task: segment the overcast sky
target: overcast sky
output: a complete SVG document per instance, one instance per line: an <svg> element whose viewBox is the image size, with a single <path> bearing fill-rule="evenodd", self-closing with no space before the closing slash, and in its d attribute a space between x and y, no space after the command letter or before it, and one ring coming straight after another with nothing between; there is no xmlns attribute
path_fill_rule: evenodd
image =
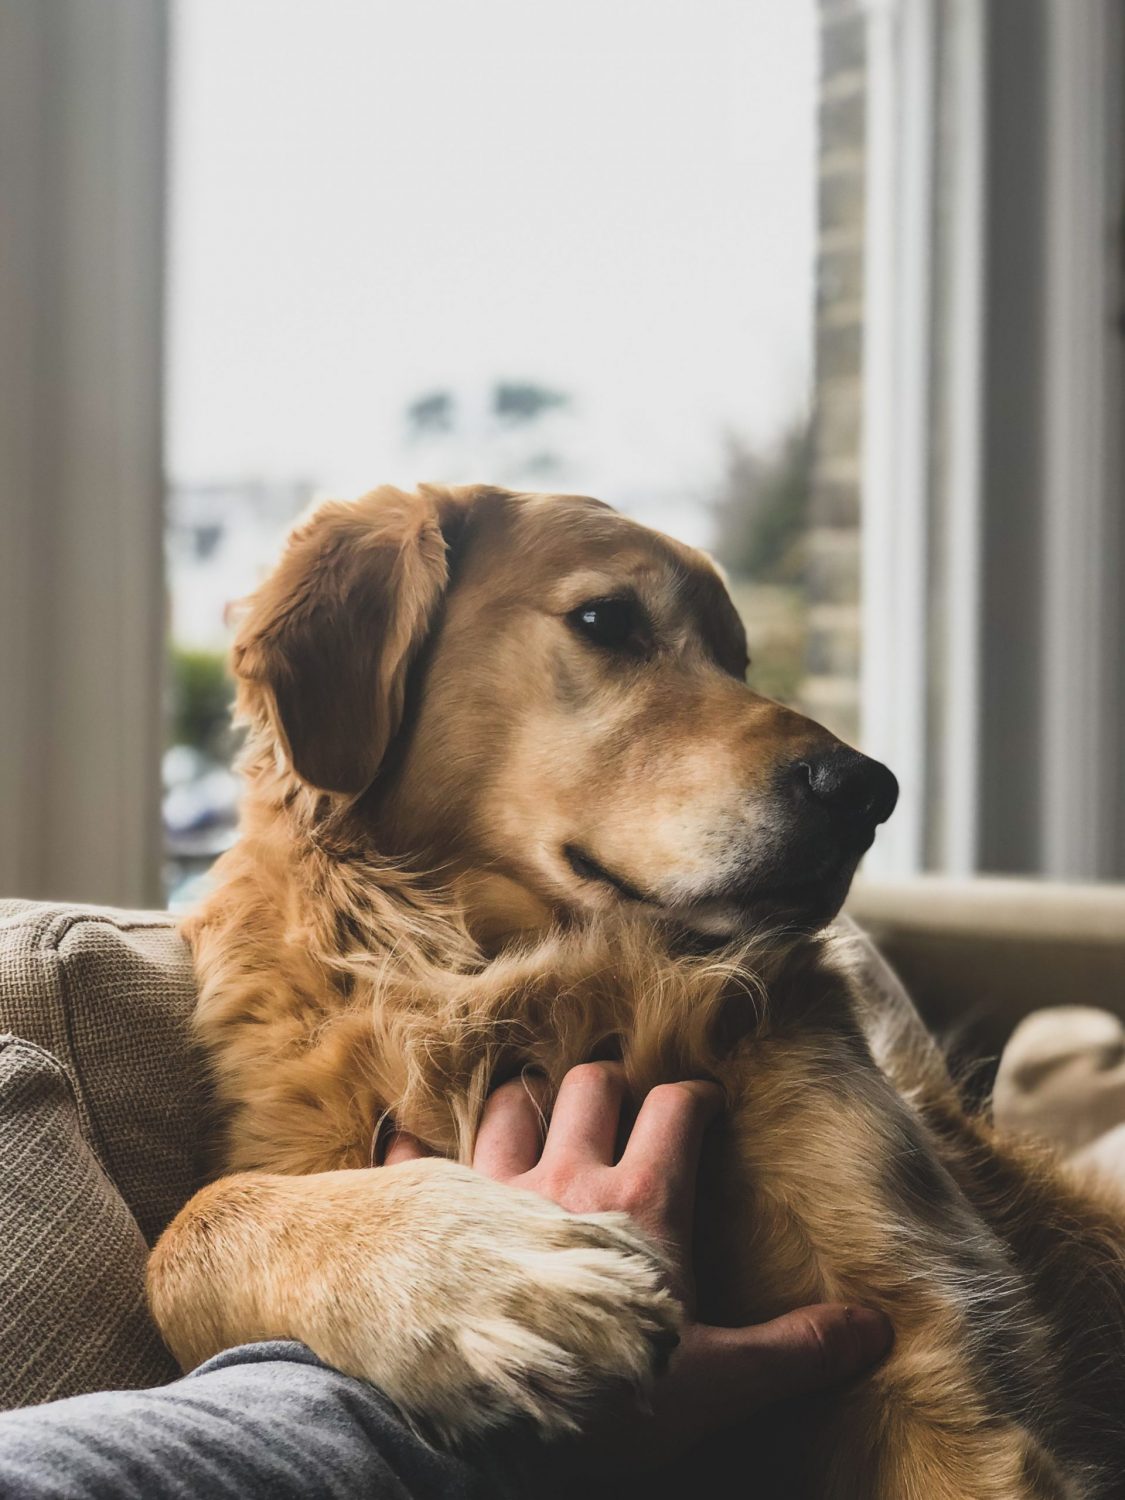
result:
<svg viewBox="0 0 1125 1500"><path fill-rule="evenodd" d="M805 403L809 378L812 304L815 30L810 0L238 0L178 0L174 38L173 201L170 225L169 456L173 479L301 475L346 494L382 479L424 479L422 455L402 445L404 403L427 390L449 384L471 405L497 376L535 378L574 395L571 424L583 486L613 501L645 487L705 494L718 473L724 426L766 443Z"/></svg>

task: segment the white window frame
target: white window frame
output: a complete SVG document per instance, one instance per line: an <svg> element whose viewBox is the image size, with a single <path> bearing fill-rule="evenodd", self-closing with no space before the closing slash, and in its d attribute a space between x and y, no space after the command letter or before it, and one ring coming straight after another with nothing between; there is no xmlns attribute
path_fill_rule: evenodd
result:
<svg viewBox="0 0 1125 1500"><path fill-rule="evenodd" d="M1122 683L1125 563L1122 340L1116 321L1122 294L1120 223L1125 164L1122 136L1125 42L1121 0L868 0L868 85L862 718L864 746L896 767L903 787L901 806L869 857L868 872L883 879L933 870L960 876L986 868L1076 878L1125 877L1125 687ZM1016 336L998 282L1021 232L1029 250L1019 291L1042 326L1038 340ZM1039 125L1043 172L1002 171L1022 114ZM1021 544L1039 563L1026 577L998 564L996 539L1028 518ZM1015 639L989 628L1015 587L1023 597ZM954 129L938 130L938 47ZM1020 396L1010 415L996 396L1009 371ZM1028 790L1005 798L1007 768ZM1023 449L1027 459L1015 476L1004 458ZM1009 68L1001 95L993 96L998 68ZM943 402L934 403L935 370L941 370ZM1014 36L1028 56L1008 62ZM942 316L933 316L940 275ZM1023 368L1033 346L1039 368ZM940 212L943 259L936 263Z"/></svg>

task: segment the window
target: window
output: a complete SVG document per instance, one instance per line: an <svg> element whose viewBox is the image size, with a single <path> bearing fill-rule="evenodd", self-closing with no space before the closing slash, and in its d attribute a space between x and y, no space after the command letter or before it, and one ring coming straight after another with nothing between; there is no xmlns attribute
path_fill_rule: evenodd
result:
<svg viewBox="0 0 1125 1500"><path fill-rule="evenodd" d="M164 802L169 892L178 901L232 835L236 813L225 705L226 607L253 587L296 514L319 494L355 495L379 482L489 480L514 487L586 492L721 556L754 639L763 691L798 699L806 678L805 546L814 463L809 412L813 348L817 29L814 0L702 0L696 5L488 0L469 6L293 0L264 12L257 0L229 0L220 7L181 2L174 11L171 184L167 560L171 601L172 700Z"/></svg>
<svg viewBox="0 0 1125 1500"><path fill-rule="evenodd" d="M1125 12L1118 0L762 0L386 3L151 0L111 8L22 6L4 47L13 170L5 191L6 271L0 285L6 544L0 551L0 784L7 818L0 881L12 893L146 905L160 897L160 742L164 742L165 886L183 893L233 833L235 806L224 670L227 605L253 587L296 513L316 495L432 476L589 490L722 556L756 645L757 679L895 767L903 799L866 865L868 876L994 872L1105 880L1125 877L1125 504L1125 229ZM163 582L172 652L161 715Z"/></svg>

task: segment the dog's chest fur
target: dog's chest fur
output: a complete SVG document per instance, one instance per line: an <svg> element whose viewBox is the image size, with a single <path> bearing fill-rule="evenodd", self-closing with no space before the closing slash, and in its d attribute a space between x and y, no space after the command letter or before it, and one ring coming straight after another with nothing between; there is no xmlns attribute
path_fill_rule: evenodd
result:
<svg viewBox="0 0 1125 1500"><path fill-rule="evenodd" d="M595 1056L621 1055L636 1099L659 1082L700 1075L718 1079L730 1105L705 1154L699 1202L696 1252L705 1318L735 1326L818 1300L865 1301L885 1308L897 1328L896 1352L880 1373L837 1408L823 1442L838 1445L889 1408L915 1422L941 1389L943 1406L966 1424L1035 1432L1054 1373L1047 1335L1007 1249L971 1205L943 1161L943 1145L875 1064L848 984L819 941L752 943L719 955L677 955L647 924L626 921L594 924L511 949L491 961L453 969L421 948L403 959L358 948L326 962L307 942L269 953L276 987L266 1015L242 955L206 923L194 935L204 983L199 1022L229 1111L227 1167L308 1172L369 1165L373 1132L384 1113L443 1154L466 1160L489 1087L529 1066L557 1085L569 1067Z"/></svg>

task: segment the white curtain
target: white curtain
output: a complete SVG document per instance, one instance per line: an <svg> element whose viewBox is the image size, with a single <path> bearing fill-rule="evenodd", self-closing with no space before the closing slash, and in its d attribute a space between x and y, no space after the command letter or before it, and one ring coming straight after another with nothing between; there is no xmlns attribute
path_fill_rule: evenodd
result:
<svg viewBox="0 0 1125 1500"><path fill-rule="evenodd" d="M0 894L139 905L160 900L159 772L163 638L161 414L166 15L163 0L0 0L0 609Z"/></svg>

